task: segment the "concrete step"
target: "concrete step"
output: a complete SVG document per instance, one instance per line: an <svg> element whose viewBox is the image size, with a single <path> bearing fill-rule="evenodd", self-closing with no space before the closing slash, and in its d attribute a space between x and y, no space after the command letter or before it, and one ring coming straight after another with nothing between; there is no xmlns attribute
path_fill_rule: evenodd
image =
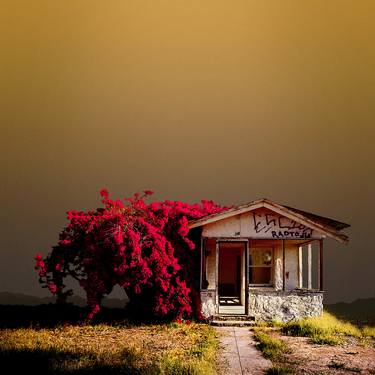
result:
<svg viewBox="0 0 375 375"><path fill-rule="evenodd" d="M232 327L230 326L241 327L249 327L254 325L256 321L250 320L213 320L211 323L211 325L215 326Z"/></svg>
<svg viewBox="0 0 375 375"><path fill-rule="evenodd" d="M253 316L246 315L242 314L222 314L218 315L213 316L213 320L218 321L255 321L255 317Z"/></svg>

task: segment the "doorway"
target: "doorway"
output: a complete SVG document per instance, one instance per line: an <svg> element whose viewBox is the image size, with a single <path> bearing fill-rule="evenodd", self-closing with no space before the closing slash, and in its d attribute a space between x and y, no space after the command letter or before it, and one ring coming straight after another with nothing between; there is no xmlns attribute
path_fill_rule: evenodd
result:
<svg viewBox="0 0 375 375"><path fill-rule="evenodd" d="M233 241L231 242L219 242L218 245L219 260L218 269L218 285L219 307L219 313L245 314L245 310L246 292L245 288L246 282L245 264L246 250L246 242Z"/></svg>

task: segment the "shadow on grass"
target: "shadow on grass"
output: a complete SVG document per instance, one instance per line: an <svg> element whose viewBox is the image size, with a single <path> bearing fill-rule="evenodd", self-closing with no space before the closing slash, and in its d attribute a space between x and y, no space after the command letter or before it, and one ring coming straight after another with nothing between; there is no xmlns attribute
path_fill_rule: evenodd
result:
<svg viewBox="0 0 375 375"><path fill-rule="evenodd" d="M115 364L101 363L92 355L55 350L29 349L0 349L0 357L1 369L8 369L17 374L28 373L31 371L40 374L105 374L128 374L141 375L139 374L151 375L160 373L158 369L155 365L140 368L137 365L138 356L129 350L124 350L121 354L121 359L120 364Z"/></svg>
<svg viewBox="0 0 375 375"><path fill-rule="evenodd" d="M0 328L27 328L31 327L36 328L51 328L64 325L80 325L86 323L86 318L88 314L88 308L81 307L71 304L60 305L52 304L46 304L44 305L31 306L21 305L0 305ZM121 325L130 326L146 325L156 323L156 320L148 320L129 313L126 309L114 308L103 308L90 323L95 325L105 323L112 325Z"/></svg>
<svg viewBox="0 0 375 375"><path fill-rule="evenodd" d="M369 298L367 299L358 299L351 303L346 303L342 302L334 304L324 305L324 310L332 314L337 318L351 323L355 325L360 328L364 326L364 325L375 326L375 298Z"/></svg>

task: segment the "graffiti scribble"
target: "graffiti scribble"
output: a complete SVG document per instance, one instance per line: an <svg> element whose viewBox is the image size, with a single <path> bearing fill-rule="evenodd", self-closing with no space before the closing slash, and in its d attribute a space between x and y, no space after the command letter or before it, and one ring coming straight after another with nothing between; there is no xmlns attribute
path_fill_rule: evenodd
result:
<svg viewBox="0 0 375 375"><path fill-rule="evenodd" d="M309 228L304 225L286 217L280 216L275 214L265 213L253 212L254 229L256 233L266 233L271 232L272 238L312 238L313 229Z"/></svg>

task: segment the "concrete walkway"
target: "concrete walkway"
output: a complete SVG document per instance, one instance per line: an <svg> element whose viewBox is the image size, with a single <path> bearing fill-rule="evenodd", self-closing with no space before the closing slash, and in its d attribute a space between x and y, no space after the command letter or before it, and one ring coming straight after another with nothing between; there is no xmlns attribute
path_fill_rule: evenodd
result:
<svg viewBox="0 0 375 375"><path fill-rule="evenodd" d="M256 349L252 333L247 327L215 327L218 333L218 337L220 342L221 356L228 366L226 371L222 375L246 375L250 374L253 375L264 374L265 370L272 366L272 362L262 357L261 352Z"/></svg>

